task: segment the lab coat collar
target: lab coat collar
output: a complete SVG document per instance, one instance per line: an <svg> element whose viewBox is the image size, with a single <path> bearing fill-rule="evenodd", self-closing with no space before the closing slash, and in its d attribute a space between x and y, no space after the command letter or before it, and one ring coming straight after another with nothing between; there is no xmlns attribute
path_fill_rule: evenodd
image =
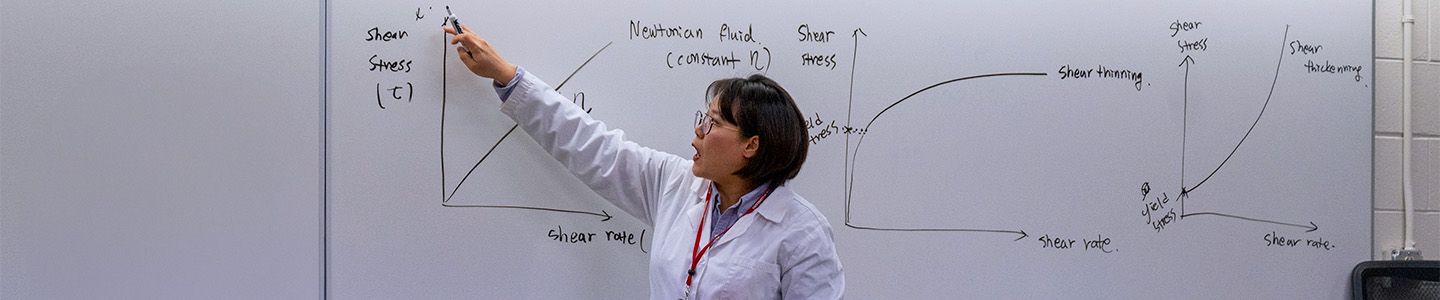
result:
<svg viewBox="0 0 1440 300"><path fill-rule="evenodd" d="M788 185L788 181L780 185L756 210L756 213L769 221L778 223L782 221L789 208L793 203L792 201L796 196L793 191ZM712 187L712 181L707 179L697 180L693 187L696 196L691 203L692 207L698 207L704 209L705 196ZM704 210L692 209L687 211L695 216L691 216L692 226L699 226L695 221Z"/></svg>
<svg viewBox="0 0 1440 300"><path fill-rule="evenodd" d="M743 216L731 227L729 231L719 238L712 247L723 245L743 235L759 219L777 223L782 221L790 206L795 203L792 199L796 196L789 187L782 183L755 211L756 216ZM702 236L710 236L710 226L701 226L699 220L708 208L704 203L704 198L711 185L709 180L703 180L696 188L696 203L692 203L686 214L692 227L701 227ZM702 245L706 242L701 241Z"/></svg>
<svg viewBox="0 0 1440 300"><path fill-rule="evenodd" d="M778 223L783 220L789 208L794 202L795 195L788 185L782 184L756 209L756 214L772 222Z"/></svg>
<svg viewBox="0 0 1440 300"><path fill-rule="evenodd" d="M692 188L695 192L694 201L701 202L705 201L704 197L707 191L712 185L712 180L697 178L694 183Z"/></svg>
<svg viewBox="0 0 1440 300"><path fill-rule="evenodd" d="M684 211L684 217L690 225L687 228L687 233L689 228L694 228L700 230L700 236L709 236L709 226L701 226L700 220L701 220L707 206L703 204L703 194L702 194L696 198L702 200L698 203L690 203ZM705 225L709 225L708 220Z"/></svg>

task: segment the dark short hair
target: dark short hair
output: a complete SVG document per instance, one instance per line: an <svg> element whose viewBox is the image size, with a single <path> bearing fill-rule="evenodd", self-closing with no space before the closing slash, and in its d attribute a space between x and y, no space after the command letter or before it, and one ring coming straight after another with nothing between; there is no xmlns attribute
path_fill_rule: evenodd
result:
<svg viewBox="0 0 1440 300"><path fill-rule="evenodd" d="M756 74L743 78L730 78L717 80L711 83L707 90L707 100L719 101L719 117L729 123L737 125L744 137L758 136L760 147L747 165L734 173L752 183L759 184L768 183L775 187L796 176L807 157L809 138L803 115L788 92L772 79L760 74Z"/></svg>

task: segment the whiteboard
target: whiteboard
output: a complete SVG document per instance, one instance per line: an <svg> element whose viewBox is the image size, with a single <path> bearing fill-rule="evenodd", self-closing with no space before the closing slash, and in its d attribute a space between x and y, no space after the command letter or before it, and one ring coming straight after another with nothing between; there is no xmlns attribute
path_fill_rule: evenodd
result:
<svg viewBox="0 0 1440 300"><path fill-rule="evenodd" d="M0 299L286 299L323 297L323 131L323 3L300 1L4 1L0 1L0 128Z"/></svg>
<svg viewBox="0 0 1440 300"><path fill-rule="evenodd" d="M501 113L490 81L466 72L440 29L446 6L506 56L639 144L684 156L691 154L693 112L704 107L704 87L712 80L763 72L787 87L811 123L812 144L806 166L790 184L831 220L850 298L1125 299L1343 299L1350 267L1368 258L1371 243L1372 3L1349 1L1092 2L802 1L661 2L657 1L539 1L503 2L350 1L331 4L328 41L328 294L340 298L645 298L649 229L584 188Z"/></svg>

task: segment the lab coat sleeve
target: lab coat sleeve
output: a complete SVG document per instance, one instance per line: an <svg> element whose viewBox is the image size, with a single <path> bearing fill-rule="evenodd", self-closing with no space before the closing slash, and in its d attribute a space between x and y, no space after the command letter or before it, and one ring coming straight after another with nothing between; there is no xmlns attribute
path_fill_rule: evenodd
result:
<svg viewBox="0 0 1440 300"><path fill-rule="evenodd" d="M525 72L515 85L512 93L502 106L502 112L514 119L536 142L574 175L605 199L649 225L654 226L656 210L664 192L679 190L689 176L691 160L638 145L624 138L623 130L607 129L605 124L593 118L582 109L529 72Z"/></svg>

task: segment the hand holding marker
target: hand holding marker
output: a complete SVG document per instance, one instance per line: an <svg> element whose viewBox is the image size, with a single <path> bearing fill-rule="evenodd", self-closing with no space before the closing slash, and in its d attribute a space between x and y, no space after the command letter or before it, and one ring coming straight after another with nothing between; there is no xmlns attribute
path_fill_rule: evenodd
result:
<svg viewBox="0 0 1440 300"><path fill-rule="evenodd" d="M454 35L450 43L460 45L456 50L460 59L472 73L484 77L494 79L501 84L508 83L513 79L518 67L505 61L497 51L485 40L458 22L458 18L451 12L447 5L446 9L449 14L445 20L448 26L443 27L446 32Z"/></svg>
<svg viewBox="0 0 1440 300"><path fill-rule="evenodd" d="M458 17L453 14L447 4L446 9L448 14L445 21L451 25L455 32L455 35L459 35L464 33L462 27L458 21ZM460 46L466 49L466 53L472 55L467 47L462 43Z"/></svg>

